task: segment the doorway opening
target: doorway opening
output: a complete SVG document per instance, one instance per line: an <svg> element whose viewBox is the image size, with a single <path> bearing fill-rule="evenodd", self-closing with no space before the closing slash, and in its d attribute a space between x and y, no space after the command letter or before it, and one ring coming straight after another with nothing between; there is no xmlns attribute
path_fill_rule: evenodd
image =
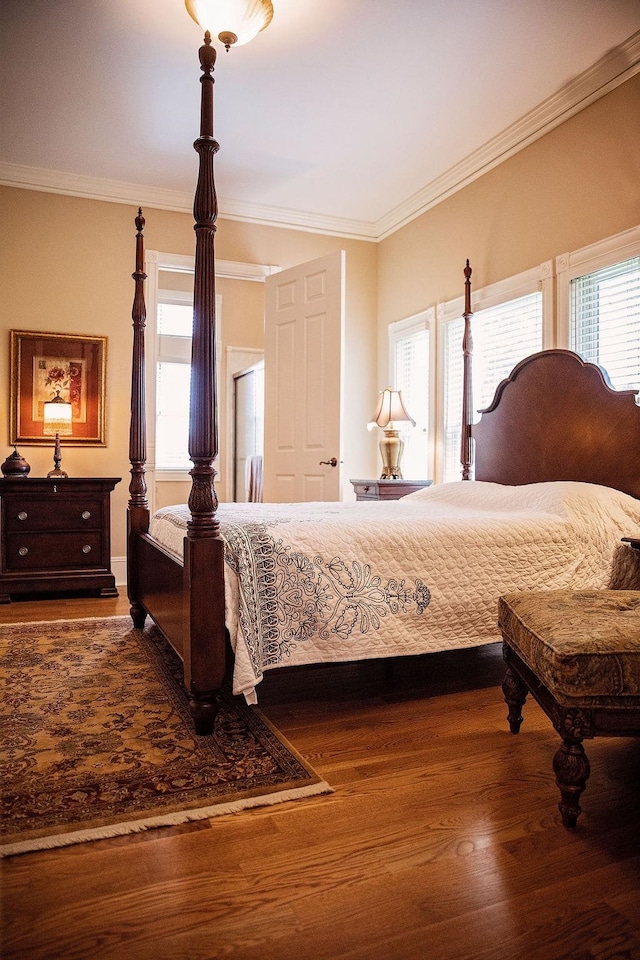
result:
<svg viewBox="0 0 640 960"><path fill-rule="evenodd" d="M233 374L234 442L233 501L238 502L262 502L262 467L264 443L264 361L262 360L246 368Z"/></svg>

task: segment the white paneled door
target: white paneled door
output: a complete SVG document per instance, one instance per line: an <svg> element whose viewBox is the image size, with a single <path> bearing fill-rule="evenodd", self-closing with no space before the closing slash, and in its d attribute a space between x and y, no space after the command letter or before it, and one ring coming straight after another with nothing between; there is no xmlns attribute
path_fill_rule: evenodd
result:
<svg viewBox="0 0 640 960"><path fill-rule="evenodd" d="M268 502L330 501L341 499L341 387L344 332L344 250L266 277L264 500Z"/></svg>

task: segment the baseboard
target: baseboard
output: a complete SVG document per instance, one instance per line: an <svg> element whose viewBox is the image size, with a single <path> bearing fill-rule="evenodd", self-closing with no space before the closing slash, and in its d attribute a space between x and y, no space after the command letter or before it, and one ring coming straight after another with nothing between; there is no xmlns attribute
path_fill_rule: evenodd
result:
<svg viewBox="0 0 640 960"><path fill-rule="evenodd" d="M115 577L116 586L122 586L126 587L127 581L127 562L126 557L111 557L111 569Z"/></svg>

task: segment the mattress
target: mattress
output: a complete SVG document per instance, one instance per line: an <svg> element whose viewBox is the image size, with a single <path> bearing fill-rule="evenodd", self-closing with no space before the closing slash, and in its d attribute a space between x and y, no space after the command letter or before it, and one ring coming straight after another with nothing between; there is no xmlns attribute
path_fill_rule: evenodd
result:
<svg viewBox="0 0 640 960"><path fill-rule="evenodd" d="M595 589L629 585L640 572L630 568L635 552L620 543L621 536L640 536L640 502L620 492L593 484L560 482L515 486L463 481L430 486L397 501L281 504L221 504L217 515L225 542L225 592L226 620L235 654L233 690L253 703L264 672L280 666L416 654L481 645L498 641L497 602L502 593L539 589ZM181 560L189 513L186 504L159 510L151 520L150 535Z"/></svg>

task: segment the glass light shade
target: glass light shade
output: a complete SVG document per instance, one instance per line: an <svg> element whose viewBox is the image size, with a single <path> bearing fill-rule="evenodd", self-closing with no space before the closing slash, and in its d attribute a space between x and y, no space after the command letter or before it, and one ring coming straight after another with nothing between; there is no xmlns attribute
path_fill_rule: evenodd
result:
<svg viewBox="0 0 640 960"><path fill-rule="evenodd" d="M202 29L210 32L212 39L217 39L226 45L231 42L235 45L241 45L250 41L271 22L273 15L273 6L270 0L185 0L185 5L189 14ZM234 35L237 39L230 41L228 37Z"/></svg>
<svg viewBox="0 0 640 960"><path fill-rule="evenodd" d="M408 422L415 426L415 422L405 408L402 398L401 391L392 390L390 387L382 391L380 394L377 407L372 419L367 426L370 430L377 425L382 428L386 428L390 424L404 422Z"/></svg>
<svg viewBox="0 0 640 960"><path fill-rule="evenodd" d="M44 413L43 434L51 436L57 435L72 435L72 404L63 400L57 391L56 397L51 400L44 403Z"/></svg>

